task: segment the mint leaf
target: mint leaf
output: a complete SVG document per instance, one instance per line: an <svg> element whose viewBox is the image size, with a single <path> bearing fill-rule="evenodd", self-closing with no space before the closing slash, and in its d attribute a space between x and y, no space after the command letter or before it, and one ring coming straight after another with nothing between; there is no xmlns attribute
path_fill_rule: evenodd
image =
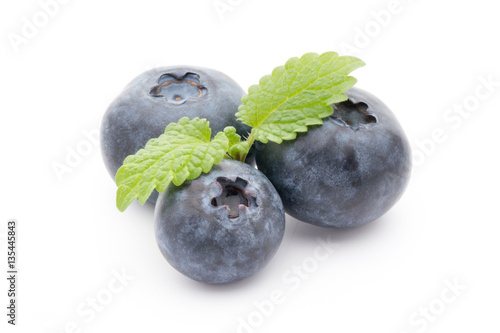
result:
<svg viewBox="0 0 500 333"><path fill-rule="evenodd" d="M236 128L229 126L224 129L224 133L229 141L228 155L235 160L244 161L244 157L249 153L250 146L248 141L241 141L241 136L236 133Z"/></svg>
<svg viewBox="0 0 500 333"><path fill-rule="evenodd" d="M322 125L322 118L329 116L333 113L333 109L330 105L348 99L343 92L350 88L356 83L356 79L347 74L365 64L360 59L348 56L340 56L334 52L327 52L320 55L313 53L308 53L299 58L290 58L285 65L275 68L271 75L264 76L257 85L251 86L247 95L243 96L241 105L237 114L238 119L253 128L249 138L250 146L254 139L266 143L270 140L279 144L284 140L291 140L296 138L296 132L307 132L307 125Z"/></svg>
<svg viewBox="0 0 500 333"><path fill-rule="evenodd" d="M224 133L219 133L211 140L211 132L208 120L196 118L192 120L184 116L178 123L172 123L167 126L164 133L156 139L152 139L146 144L145 148L140 150L134 155L128 156L116 174L116 182L118 186L116 203L119 210L124 211L137 197L141 204L145 203L155 188L159 192L163 192L172 181L175 185L180 185L186 180L196 179L202 172L206 173L210 171L213 165L221 161L228 149L229 141Z"/></svg>
<svg viewBox="0 0 500 333"><path fill-rule="evenodd" d="M236 129L232 126L228 126L224 129L224 133L228 139L229 148L230 147L239 143L240 143L241 140L241 136L240 135L236 133Z"/></svg>
<svg viewBox="0 0 500 333"><path fill-rule="evenodd" d="M172 181L177 186L188 180L192 180L210 171L213 165L219 163L224 157L244 161L255 139L267 144L269 140L278 143L296 138L296 132L307 132L307 126L322 124L322 118L329 116L334 112L330 105L348 99L343 92L352 87L356 81L349 73L365 64L355 57L341 56L334 52L328 52L320 55L313 53L306 54L300 58L291 58L282 66L275 68L271 75L264 76L257 85L251 86L247 95L242 98L243 103L236 114L238 119L253 128L249 136L245 141L236 132L235 128L230 126L212 139L209 124L206 120L183 118L177 123L170 123L161 136L148 142L145 147L133 155L127 157L116 175L116 182L118 187L116 203L119 210L124 211L137 197L141 204L145 203L154 189L162 193Z"/></svg>

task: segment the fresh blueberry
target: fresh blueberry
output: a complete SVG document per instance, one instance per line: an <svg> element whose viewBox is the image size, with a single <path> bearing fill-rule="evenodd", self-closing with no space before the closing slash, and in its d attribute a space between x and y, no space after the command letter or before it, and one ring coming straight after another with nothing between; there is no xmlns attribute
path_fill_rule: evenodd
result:
<svg viewBox="0 0 500 333"><path fill-rule="evenodd" d="M411 169L410 147L402 128L389 108L376 97L360 89L353 88L345 92L349 99L344 102L333 105L334 111L333 115L325 119L322 126L311 127L308 132L298 134L297 139L279 144L271 143L260 145L256 160L258 168L269 178L282 198L286 212L301 221L324 227L352 227L362 225L378 218L390 209L402 195L409 180Z"/></svg>
<svg viewBox="0 0 500 333"><path fill-rule="evenodd" d="M260 172L250 165L231 160L223 160L209 172L192 181L188 181L180 186L170 185L165 192L160 194L155 210L155 232L158 245L162 253L171 265L186 276L201 282L216 284L230 283L253 275L267 264L276 252L284 235L285 221L285 213L280 197L268 179Z"/></svg>
<svg viewBox="0 0 500 333"><path fill-rule="evenodd" d="M196 117L207 119L210 123L213 135L222 130L227 126L234 126L240 135L247 136L250 131L249 127L236 120L235 114L238 110L244 92L238 84L223 73L211 69L196 67L181 67L177 66L157 68L146 72L134 79L112 103L107 110L104 116L101 127L101 146L103 158L110 175L114 178L117 171L127 156L134 154L146 144L151 138L155 138L162 134L169 123L176 122L181 118L186 116L192 119ZM155 190L147 202L155 204L158 194Z"/></svg>

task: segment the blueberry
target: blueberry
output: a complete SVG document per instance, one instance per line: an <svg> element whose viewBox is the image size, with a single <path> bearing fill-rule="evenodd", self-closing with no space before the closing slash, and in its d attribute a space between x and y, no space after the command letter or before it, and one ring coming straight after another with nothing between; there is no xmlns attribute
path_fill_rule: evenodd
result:
<svg viewBox="0 0 500 333"><path fill-rule="evenodd" d="M181 118L186 116L192 119L197 117L209 120L213 135L222 130L227 126L234 126L239 134L246 137L251 128L236 120L235 114L238 110L244 92L238 84L223 73L211 69L195 67L181 67L177 66L157 68L146 72L134 79L112 103L107 110L104 116L101 127L101 146L103 158L110 175L114 178L117 171L127 156L134 154L146 144L151 138L155 138L162 134L169 123L176 122ZM158 194L156 190L147 202L155 204Z"/></svg>
<svg viewBox="0 0 500 333"><path fill-rule="evenodd" d="M282 198L286 212L301 221L324 227L352 227L361 225L379 218L393 206L404 192L410 176L411 168L410 147L402 128L389 108L376 97L360 89L352 88L346 92L349 100L334 105L334 114L325 120L322 126L311 127L308 132L299 134L296 140L286 141L279 145L272 143L260 145L256 160L258 168L269 178Z"/></svg>
<svg viewBox="0 0 500 333"><path fill-rule="evenodd" d="M192 181L188 181L180 186L170 185L165 192L160 194L155 210L155 232L158 245L163 255L172 266L185 275L197 281L215 284L230 283L253 275L267 264L276 252L284 235L285 221L285 213L280 197L268 179L260 172L250 165L231 160L223 160L209 172Z"/></svg>

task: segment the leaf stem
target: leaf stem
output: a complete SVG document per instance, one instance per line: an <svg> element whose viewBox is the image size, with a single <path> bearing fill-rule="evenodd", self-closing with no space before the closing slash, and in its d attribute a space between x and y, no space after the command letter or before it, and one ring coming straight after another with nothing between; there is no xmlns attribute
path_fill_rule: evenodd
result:
<svg viewBox="0 0 500 333"><path fill-rule="evenodd" d="M246 140L247 143L248 141L249 149L250 150L252 146L255 141L255 138L253 133L252 131ZM240 160L240 161L244 163L248 154L248 152L243 155L241 155Z"/></svg>

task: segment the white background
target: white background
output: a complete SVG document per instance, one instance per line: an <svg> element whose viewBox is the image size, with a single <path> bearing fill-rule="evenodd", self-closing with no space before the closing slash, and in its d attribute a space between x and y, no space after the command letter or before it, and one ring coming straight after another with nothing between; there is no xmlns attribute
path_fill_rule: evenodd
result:
<svg viewBox="0 0 500 333"><path fill-rule="evenodd" d="M0 286L1 326L20 332L322 332L497 332L500 294L498 190L499 186L500 60L498 8L492 0L460 1L319 1L220 0L231 8L218 14L213 1L67 1L49 9L51 16L42 13L45 1L3 1L0 7L1 36L0 91L1 178L1 268L6 266L6 222L11 217L19 221L18 327L6 325L7 284L3 277ZM252 278L227 286L209 286L192 281L171 268L157 249L152 228L153 210L134 204L122 214L115 207L115 186L102 161L99 146L91 143L86 155L58 180L53 163L65 163L69 151L89 143L84 133L96 131L108 105L131 79L149 68L166 65L187 64L216 68L232 77L245 89L292 56L330 50L361 57L367 65L352 74L359 79L357 86L378 95L395 112L413 146L415 163L411 182L403 198L382 218L364 227L350 230L330 230L307 225L288 217L286 233L281 248L268 266ZM334 248L322 262L315 255L321 240L331 240ZM270 305L271 293L282 293L279 304ZM37 31L29 31L26 21L38 24ZM121 284L114 274L126 274L126 281ZM90 301L105 302L92 311ZM20 45L13 45L12 38L25 38ZM293 273L294 266L305 273Z"/></svg>

